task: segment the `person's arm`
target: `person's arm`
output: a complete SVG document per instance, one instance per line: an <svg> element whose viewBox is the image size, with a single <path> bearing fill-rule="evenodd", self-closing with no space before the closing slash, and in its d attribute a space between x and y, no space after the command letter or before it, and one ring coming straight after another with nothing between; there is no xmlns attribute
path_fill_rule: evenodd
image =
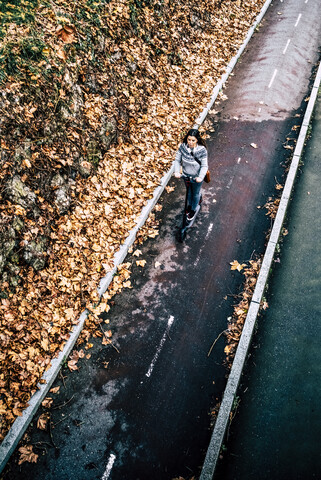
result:
<svg viewBox="0 0 321 480"><path fill-rule="evenodd" d="M201 161L200 170L198 176L195 180L198 182L202 182L203 181L205 176L208 169L208 156L207 151L205 147L203 147L199 153L198 155L198 159Z"/></svg>
<svg viewBox="0 0 321 480"><path fill-rule="evenodd" d="M174 166L174 174L176 178L180 178L181 176L181 167L182 159L181 146L180 146L176 154Z"/></svg>

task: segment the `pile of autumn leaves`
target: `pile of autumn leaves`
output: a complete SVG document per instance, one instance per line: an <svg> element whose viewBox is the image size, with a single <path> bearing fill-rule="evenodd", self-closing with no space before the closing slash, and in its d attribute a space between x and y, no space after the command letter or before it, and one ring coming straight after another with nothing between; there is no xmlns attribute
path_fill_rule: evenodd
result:
<svg viewBox="0 0 321 480"><path fill-rule="evenodd" d="M91 335L103 336L99 314L109 309L109 300L123 288L130 288L130 264L121 264L107 292L99 299L97 289L100 280L113 266L113 257L137 220L143 207L151 197L161 178L171 165L181 134L191 126L203 107L209 100L212 90L228 62L241 44L264 1L244 0L241 4L228 0L221 2L202 0L198 2L165 2L163 18L146 2L135 17L134 2L114 0L109 2L103 16L109 34L105 39L105 66L97 65L96 78L107 79L109 66L117 82L115 96L126 111L126 134L106 152L93 174L87 179L78 179L73 189L74 206L71 212L53 222L47 267L37 273L28 267L20 269L21 285L0 302L1 373L0 378L0 440L4 437L16 417L21 415L45 370L49 367L51 359L59 353L85 306L92 312L82 334L82 339L88 341ZM60 68L67 70L68 60L64 46L64 38L76 45L80 40L72 16L73 9L64 2L53 2L49 14L41 16L41 23L48 22L48 31L59 31L52 42L52 49L60 59ZM97 129L106 108L115 109L98 93L84 92L85 102L82 113L87 119L90 128ZM157 226L152 215L138 236L140 240L157 235ZM63 162L70 162L76 137L71 135L70 144L65 145ZM46 227L45 206L39 222L29 221L31 230ZM124 73L124 59L134 65L129 75ZM60 18L65 11L64 32L57 21L59 11ZM129 24L135 26L135 35L124 34ZM12 81L5 87L17 91L17 82ZM86 58L76 58L76 63L84 65ZM8 203L5 207L14 211L16 206ZM52 156L53 163L59 156L59 151ZM31 101L28 108L31 116L33 107ZM1 284L2 290L8 290L8 285ZM173 51L168 50L168 45L173 46ZM4 141L3 148L9 148Z"/></svg>

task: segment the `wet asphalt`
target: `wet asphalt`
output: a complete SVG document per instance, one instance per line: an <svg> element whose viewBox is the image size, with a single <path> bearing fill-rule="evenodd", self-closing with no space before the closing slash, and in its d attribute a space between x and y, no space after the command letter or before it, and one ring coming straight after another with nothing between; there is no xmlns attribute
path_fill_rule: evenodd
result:
<svg viewBox="0 0 321 480"><path fill-rule="evenodd" d="M321 219L319 214L321 197L320 181L321 177L321 98L319 94L311 127L311 135L302 158L301 173L296 182L285 226L288 232L282 243L280 252L276 259L267 294L269 309L260 316L247 367L237 397L238 409L229 429L229 434L224 446L223 458L219 464L214 478L227 480L272 479L281 480L286 479L301 480L321 478L321 446L320 431L321 421L320 400L321 390L320 325L321 303L321 265Z"/></svg>
<svg viewBox="0 0 321 480"><path fill-rule="evenodd" d="M295 140L309 90L310 77L317 62L321 24L321 5L315 0L290 0L286 2L274 2L234 72L225 91L227 100L215 105L217 112L209 115L209 124L213 127L208 144L212 183L204 186L202 210L183 245L176 242L175 235L180 224L184 195L183 185L173 179L174 192L161 196L162 211L158 215L161 221L160 236L140 247L147 262L144 269L135 266L136 256L127 258L133 264L132 289L124 291L114 299L114 305L106 317L113 332L113 342L119 353L111 346L101 346L101 341L94 341L90 360L79 361L79 371L70 374L65 367L55 384L61 387L51 410L51 429L43 433L34 426L28 429L28 440L40 454L37 464L17 466L17 454L13 455L5 471L4 479L89 480L169 480L177 476L187 477L199 473L210 438L211 410L222 397L227 371L223 364L225 340L223 335L208 356L212 343L225 328L237 296L242 287L242 274L231 271L229 263L236 259L242 263L263 252L270 221L263 206L270 197L277 194L275 184L282 181L289 153L284 147L287 137ZM301 29L294 26L300 13Z"/></svg>

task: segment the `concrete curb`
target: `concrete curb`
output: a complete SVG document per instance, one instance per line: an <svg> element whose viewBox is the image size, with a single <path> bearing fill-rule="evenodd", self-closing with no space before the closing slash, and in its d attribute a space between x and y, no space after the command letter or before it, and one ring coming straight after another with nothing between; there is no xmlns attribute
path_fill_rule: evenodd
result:
<svg viewBox="0 0 321 480"><path fill-rule="evenodd" d="M62 364L68 357L74 346L83 327L85 321L89 312L85 310L81 315L77 324L72 331L69 339L60 353L58 357L52 360L50 369L46 371L42 378L46 383L38 385L39 389L29 401L29 405L23 412L22 416L17 418L0 446L0 474L5 466L33 418L42 401L46 396L60 369ZM159 187L157 187L152 198L143 209L136 226L130 232L124 243L114 257L114 268L99 282L98 292L101 297L105 293L113 277L117 270L117 266L122 263L126 256L130 247L134 242L138 231L143 225L163 192L173 173L174 168L173 164L168 172L163 176ZM200 116L196 119L194 128L201 126L224 84L228 78L242 53L246 47L256 28L262 19L272 0L266 0L266 1L260 13L257 17L253 25L249 30L246 38L237 53L229 63L226 69L226 73L222 76L218 84L214 87L210 102L205 107Z"/></svg>
<svg viewBox="0 0 321 480"><path fill-rule="evenodd" d="M214 475L215 470L230 415L246 358L260 306L260 303L265 289L272 264L274 254L277 243L280 236L288 205L290 201L291 195L306 137L311 118L321 82L321 63L320 63L301 128L299 136L293 156L276 217L273 226L262 264L247 316L228 380L210 442L199 480L212 480Z"/></svg>

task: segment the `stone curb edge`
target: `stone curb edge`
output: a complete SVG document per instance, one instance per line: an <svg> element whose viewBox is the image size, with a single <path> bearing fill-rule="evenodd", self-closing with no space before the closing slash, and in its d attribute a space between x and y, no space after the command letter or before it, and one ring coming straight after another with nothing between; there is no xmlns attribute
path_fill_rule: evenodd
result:
<svg viewBox="0 0 321 480"><path fill-rule="evenodd" d="M261 268L240 339L224 393L223 397L211 438L199 480L213 480L214 473L232 409L245 362L259 311L260 305L270 272L276 246L280 236L288 205L290 201L291 195L303 149L321 81L321 63L320 63L305 114L296 146L293 156L272 230L264 256Z"/></svg>
<svg viewBox="0 0 321 480"><path fill-rule="evenodd" d="M88 315L88 311L86 309L80 316L77 324L72 331L69 338L64 347L57 357L51 361L51 367L44 374L42 378L46 383L38 385L39 389L31 398L29 402L29 406L24 410L21 417L17 417L0 446L0 473L1 473L33 418L41 403L46 396L60 370L62 364L66 361L74 346L83 327L85 321ZM155 205L163 192L173 173L174 169L174 163L162 178L159 186L155 189L154 194L143 209L136 225L130 232L124 243L114 257L114 268L99 282L98 292L101 297L105 293L118 267L124 260L130 247L134 242L138 231L144 224ZM272 0L266 0L260 12L251 28L249 30L247 36L239 50L226 67L226 73L221 78L214 88L211 99L195 122L194 128L201 126L214 103L219 93L251 38L256 28L261 21Z"/></svg>

